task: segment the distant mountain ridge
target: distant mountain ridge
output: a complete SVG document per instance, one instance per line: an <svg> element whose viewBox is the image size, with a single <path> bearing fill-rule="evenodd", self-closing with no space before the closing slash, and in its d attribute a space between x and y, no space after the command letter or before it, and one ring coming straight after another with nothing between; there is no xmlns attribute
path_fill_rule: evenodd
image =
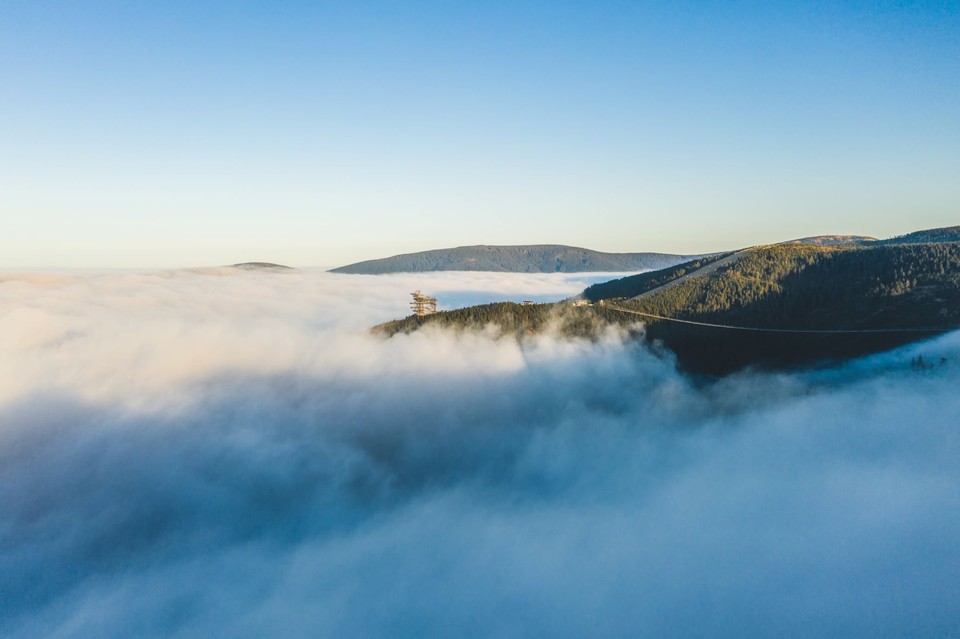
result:
<svg viewBox="0 0 960 639"><path fill-rule="evenodd" d="M483 271L537 273L562 272L566 273L583 272L617 272L661 269L687 261L696 256L691 256L649 252L627 253L609 253L562 245L518 245L514 246L477 245L425 251L360 262L330 270L336 273L369 274L381 274L405 272L448 271Z"/></svg>
<svg viewBox="0 0 960 639"><path fill-rule="evenodd" d="M232 268L236 268L244 270L282 271L283 270L295 270L291 267L275 263L265 262L245 262L231 265Z"/></svg>
<svg viewBox="0 0 960 639"><path fill-rule="evenodd" d="M870 236L848 235L820 235L801 238L784 242L784 244L801 244L819 246L829 246L870 243L878 241L876 238Z"/></svg>
<svg viewBox="0 0 960 639"><path fill-rule="evenodd" d="M831 244L785 243L753 247L730 253L698 258L657 271L639 274L590 286L582 293L582 303L523 305L507 302L451 310L425 317L412 316L377 326L373 331L386 336L414 331L427 325L461 330L492 327L520 339L550 330L564 336L596 339L611 325L618 325L655 346L671 350L682 368L695 373L722 375L748 367L779 368L840 361L921 340L960 328L960 242L952 240L960 233L960 226L913 233L890 240Z"/></svg>
<svg viewBox="0 0 960 639"><path fill-rule="evenodd" d="M848 235L823 235L806 237L788 241L782 244L799 244L821 246L854 245L881 245L956 242L960 241L960 226L952 226L916 231L903 235L881 240L870 236Z"/></svg>
<svg viewBox="0 0 960 639"><path fill-rule="evenodd" d="M685 262L718 254L683 255L654 252L610 253L564 245L545 244L541 245L474 245L417 252L364 261L332 269L333 273L372 274L442 271L484 271L530 273L622 272L656 270L673 267ZM960 242L960 225L919 231L883 240L869 236L855 235L823 235L804 237L781 243L788 245L831 246L874 246L902 244Z"/></svg>
<svg viewBox="0 0 960 639"><path fill-rule="evenodd" d="M905 244L928 243L956 242L960 241L960 226L952 226L939 228L922 230L885 240L880 240L879 243L886 244Z"/></svg>

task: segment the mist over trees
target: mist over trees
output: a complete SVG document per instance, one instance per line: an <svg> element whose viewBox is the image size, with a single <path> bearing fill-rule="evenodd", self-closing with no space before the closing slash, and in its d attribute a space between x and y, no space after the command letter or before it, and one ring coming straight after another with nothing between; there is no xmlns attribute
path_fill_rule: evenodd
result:
<svg viewBox="0 0 960 639"><path fill-rule="evenodd" d="M376 328L381 333L409 332L425 325L480 328L489 324L518 337L549 330L565 336L596 338L606 326L630 327L642 320L646 340L663 344L676 354L682 367L695 373L724 374L749 366L778 367L827 363L882 350L939 334L935 331L825 335L809 334L766 334L678 324L651 317L640 317L615 310L619 307L661 317L750 328L870 331L883 329L946 328L960 326L960 243L948 243L872 245L863 247L786 244L768 246L696 260L660 271L642 274L587 287L583 296L596 303L587 308L562 305L529 307L506 304L460 309L416 320L410 318Z"/></svg>
<svg viewBox="0 0 960 639"><path fill-rule="evenodd" d="M509 274L366 277L300 270L280 273L227 268L208 271L0 274L0 329L0 634L4 639L168 637L180 638L517 636L556 637L950 636L956 626L960 525L960 429L960 333L821 371L737 374L708 385L677 371L673 356L617 329L612 309L558 305L485 305L491 319L512 313L519 327L535 326L520 341L489 330L419 330L385 339L369 335L368 326L404 309L415 284L428 280L431 292L469 286L500 293L560 279ZM550 327L559 325L591 339L562 338Z"/></svg>

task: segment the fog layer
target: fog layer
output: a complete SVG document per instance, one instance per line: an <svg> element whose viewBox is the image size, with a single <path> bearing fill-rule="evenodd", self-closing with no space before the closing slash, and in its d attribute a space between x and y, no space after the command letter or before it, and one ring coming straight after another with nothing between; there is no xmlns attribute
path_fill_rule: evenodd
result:
<svg viewBox="0 0 960 639"><path fill-rule="evenodd" d="M164 273L0 273L0 635L12 637L235 637L956 636L960 627L960 337L954 335L825 371L790 374L745 374L704 387L676 373L672 360L612 333L597 343L541 338L522 345L483 334L424 332L383 341L366 333L368 325L403 315L410 289L471 301L561 298L582 289L583 278L463 273L377 277L305 272L274 274L223 270ZM910 365L922 353L926 367Z"/></svg>

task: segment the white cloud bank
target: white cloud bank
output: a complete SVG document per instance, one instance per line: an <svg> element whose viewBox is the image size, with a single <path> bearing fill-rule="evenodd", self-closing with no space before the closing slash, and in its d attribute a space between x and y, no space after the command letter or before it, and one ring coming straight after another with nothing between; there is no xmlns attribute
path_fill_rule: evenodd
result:
<svg viewBox="0 0 960 639"><path fill-rule="evenodd" d="M13 637L702 636L954 636L960 628L960 338L955 335L830 371L790 375L746 375L698 389L663 360L614 336L598 344L543 339L522 349L512 341L424 332L383 341L366 335L367 325L404 314L408 289L483 299L573 295L583 284L571 278L488 274L370 277L306 272L285 274L205 272L0 275L0 635ZM921 372L908 365L917 352L938 366Z"/></svg>

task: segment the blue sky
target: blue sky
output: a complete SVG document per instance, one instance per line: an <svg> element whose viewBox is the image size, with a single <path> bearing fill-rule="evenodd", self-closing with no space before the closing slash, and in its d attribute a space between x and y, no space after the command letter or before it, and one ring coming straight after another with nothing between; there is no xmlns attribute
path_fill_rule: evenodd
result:
<svg viewBox="0 0 960 639"><path fill-rule="evenodd" d="M886 236L960 221L960 3L824 2L222 2L55 2L7 0L0 9L0 266L179 266L254 260L328 266L395 253L466 244L564 243L612 251L702 252L822 233L857 233Z"/></svg>

